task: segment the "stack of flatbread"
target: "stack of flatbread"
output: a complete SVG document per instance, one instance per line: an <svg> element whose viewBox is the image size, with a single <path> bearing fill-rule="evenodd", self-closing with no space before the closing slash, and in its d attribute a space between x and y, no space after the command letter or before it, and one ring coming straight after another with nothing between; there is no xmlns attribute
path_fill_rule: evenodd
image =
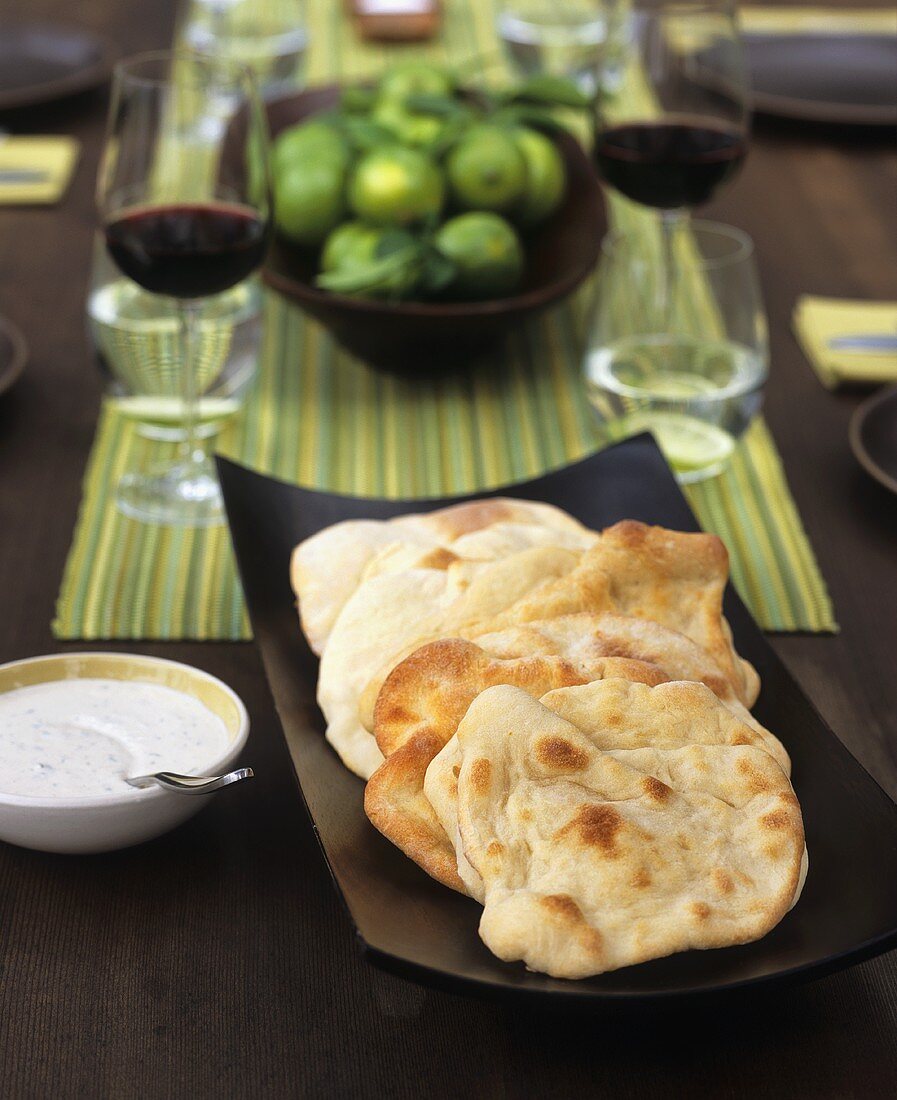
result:
<svg viewBox="0 0 897 1100"><path fill-rule="evenodd" d="M742 944L768 933L797 900L807 868L803 829L786 750L749 712L760 688L755 670L737 655L721 606L729 567L725 548L715 536L675 532L626 520L596 534L550 505L507 499L490 499L388 521L348 521L329 527L296 547L290 568L303 628L320 661L318 700L327 721L327 738L349 768L366 780L365 809L373 825L432 876L483 903L480 937L497 956L557 976L577 979L683 950Z"/></svg>

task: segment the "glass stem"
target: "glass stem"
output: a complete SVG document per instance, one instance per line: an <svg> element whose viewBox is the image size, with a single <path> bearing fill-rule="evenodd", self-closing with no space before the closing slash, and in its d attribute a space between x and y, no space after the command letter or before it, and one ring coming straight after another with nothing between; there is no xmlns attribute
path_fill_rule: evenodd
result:
<svg viewBox="0 0 897 1100"><path fill-rule="evenodd" d="M183 405L183 420L184 438L180 446L180 457L185 464L198 465L204 461L205 453L197 435L198 407L197 378L198 369L197 354L197 340L199 315L201 307L199 302L192 300L177 300L177 305L181 343L182 366L181 375L181 393Z"/></svg>
<svg viewBox="0 0 897 1100"><path fill-rule="evenodd" d="M676 242L680 229L687 221L688 214L681 210L663 210L660 215L661 229L661 266L659 296L659 314L661 327L660 332L669 333L674 332L676 298L678 286L678 259L676 253Z"/></svg>

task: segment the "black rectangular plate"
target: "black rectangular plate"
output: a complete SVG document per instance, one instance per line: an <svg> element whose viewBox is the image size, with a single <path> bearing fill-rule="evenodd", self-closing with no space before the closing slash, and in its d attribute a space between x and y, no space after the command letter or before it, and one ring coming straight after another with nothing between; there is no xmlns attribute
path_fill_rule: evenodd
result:
<svg viewBox="0 0 897 1100"><path fill-rule="evenodd" d="M751 945L703 952L692 951L581 981L564 981L526 971L522 964L506 964L492 956L477 936L479 905L435 882L377 832L363 814L363 782L348 771L323 739L324 722L315 704L317 664L299 628L288 572L290 554L296 543L335 522L351 518L384 519L410 511L428 511L459 499L390 501L333 495L288 485L219 458L218 464L233 541L252 623L304 799L335 882L354 923L364 953L372 962L410 977L457 991L575 1003L635 1001L713 994L757 984L818 976L897 946L897 807L831 732L771 648L734 592L728 592L726 609L740 653L757 667L763 686L756 716L782 739L793 759L793 780L803 808L810 870L800 903L767 937ZM684 530L697 530L696 521L651 437L645 434L545 476L489 493L549 501L596 530L627 517Z"/></svg>

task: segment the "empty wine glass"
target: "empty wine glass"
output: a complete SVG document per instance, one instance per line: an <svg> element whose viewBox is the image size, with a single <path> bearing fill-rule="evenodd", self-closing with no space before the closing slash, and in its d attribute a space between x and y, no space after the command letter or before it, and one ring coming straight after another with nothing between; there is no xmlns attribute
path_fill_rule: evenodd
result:
<svg viewBox="0 0 897 1100"><path fill-rule="evenodd" d="M242 66L185 53L162 52L138 56L116 66L105 147L98 179L98 203L107 250L121 273L148 293L168 298L176 310L181 346L181 403L184 437L176 464L156 471L129 473L119 484L116 501L126 514L146 520L196 526L222 522L221 491L197 430L202 308L204 300L235 287L261 265L268 241L270 209L266 123L250 72ZM190 139L197 120L226 100L232 109L219 141L211 144Z"/></svg>
<svg viewBox="0 0 897 1100"><path fill-rule="evenodd" d="M607 71L606 51L610 40L617 0L506 0L500 7L496 22L497 30L510 60L524 78L543 72L573 80L586 92L594 91L599 70Z"/></svg>
<svg viewBox="0 0 897 1100"><path fill-rule="evenodd" d="M301 0L193 0L182 32L185 46L209 57L218 58L243 64L251 70L262 98L269 100L295 90L303 84L308 43L308 34Z"/></svg>

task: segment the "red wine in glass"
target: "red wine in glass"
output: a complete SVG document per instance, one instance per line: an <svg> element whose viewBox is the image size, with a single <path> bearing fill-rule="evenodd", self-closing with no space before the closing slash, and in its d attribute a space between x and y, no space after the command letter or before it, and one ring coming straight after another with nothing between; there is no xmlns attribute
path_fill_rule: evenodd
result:
<svg viewBox="0 0 897 1100"><path fill-rule="evenodd" d="M230 290L257 270L263 260L269 231L270 211L266 120L250 71L235 63L176 50L141 55L116 65L106 142L98 179L98 205L108 253L121 273L149 293L169 297L176 305L181 355L175 365L180 388L178 415L184 437L177 460L145 471L130 471L119 482L116 497L119 508L134 519L201 527L223 522L223 505L214 470L197 429L204 383L205 343L211 334L203 301ZM190 136L202 131L202 143Z"/></svg>
<svg viewBox="0 0 897 1100"><path fill-rule="evenodd" d="M643 205L666 210L695 207L708 201L719 187L736 172L746 155L746 142L742 130L700 119L675 121L628 123L608 128L597 134L594 153L599 172L605 181L630 199Z"/></svg>
<svg viewBox="0 0 897 1100"><path fill-rule="evenodd" d="M676 324L677 267L688 254L687 248L676 244L677 235L687 226L689 211L709 201L736 172L747 152L748 110L747 78L734 0L627 0L625 14L626 68L622 92L598 98L594 155L599 174L610 187L637 204L659 212L661 247L656 261L650 249L645 254L656 267L656 316L648 321L657 332L669 333Z"/></svg>
<svg viewBox="0 0 897 1100"><path fill-rule="evenodd" d="M151 293L186 299L200 298L230 289L252 273L262 261L266 245L266 225L254 209L240 205L211 202L138 207L123 211L105 225L106 245L113 259L123 273Z"/></svg>

